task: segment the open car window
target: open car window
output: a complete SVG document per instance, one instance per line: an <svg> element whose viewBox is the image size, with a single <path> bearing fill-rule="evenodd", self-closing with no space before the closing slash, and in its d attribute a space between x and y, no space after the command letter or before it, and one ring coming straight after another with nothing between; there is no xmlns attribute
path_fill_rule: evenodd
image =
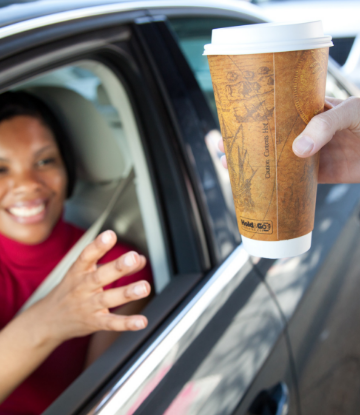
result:
<svg viewBox="0 0 360 415"><path fill-rule="evenodd" d="M106 221L104 228L114 230L120 240L130 243L150 259L156 292L160 293L170 280L170 272L166 257L164 241L149 172L138 129L127 93L118 78L104 65L91 61L83 61L40 76L22 85L16 89L26 90L40 97L52 107L67 129L73 145L77 161L78 178L74 194L66 203L65 220L87 230L106 208L119 182L128 181Z"/></svg>

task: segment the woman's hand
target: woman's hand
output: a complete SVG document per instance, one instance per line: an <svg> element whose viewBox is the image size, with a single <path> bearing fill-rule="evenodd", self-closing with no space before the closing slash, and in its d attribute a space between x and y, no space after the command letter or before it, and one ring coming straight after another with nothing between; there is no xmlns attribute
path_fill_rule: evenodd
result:
<svg viewBox="0 0 360 415"><path fill-rule="evenodd" d="M134 252L129 252L116 260L98 267L96 262L116 244L116 235L111 231L106 231L98 236L95 241L88 245L67 273L62 282L45 297L14 318L0 333L0 402L4 399L29 375L42 363L55 348L68 339L87 335L100 330L117 331L137 330L145 328L147 324L147 319L140 315L124 316L111 313L109 309L148 296L151 289L148 281L141 281L119 288L104 290L103 287L124 276L137 272L145 266L146 258Z"/></svg>
<svg viewBox="0 0 360 415"><path fill-rule="evenodd" d="M133 274L143 268L146 263L146 259L135 252L129 252L114 261L97 267L98 260L116 244L116 234L111 231L106 231L97 237L95 241L88 245L70 269L61 283L51 293L38 303L37 307L41 315L40 320L44 328L52 340L56 340L60 343L71 338L87 335L100 330L119 331L137 330L145 328L148 320L143 316L121 316L111 313L109 309L149 296L151 289L150 284L146 281L141 281L122 287L106 290L103 287L127 275Z"/></svg>
<svg viewBox="0 0 360 415"><path fill-rule="evenodd" d="M306 158L320 151L320 159L318 179L319 183L360 183L360 98L354 97L349 98L344 101L337 99L327 97L325 108L327 111L312 118L302 134L295 139L293 143L293 151L299 157ZM224 148L222 140L219 141L219 149L224 153ZM225 156L221 160L224 167L227 168Z"/></svg>

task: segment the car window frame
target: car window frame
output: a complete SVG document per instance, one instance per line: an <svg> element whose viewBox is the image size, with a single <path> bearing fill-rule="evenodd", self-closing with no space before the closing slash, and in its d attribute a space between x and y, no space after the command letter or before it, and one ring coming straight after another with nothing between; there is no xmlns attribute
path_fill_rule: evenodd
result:
<svg viewBox="0 0 360 415"><path fill-rule="evenodd" d="M217 124L191 69L178 44L173 32L166 19L162 17L145 19L137 28L140 36L151 52L162 84L161 88L173 111L172 118L177 131L178 139L195 194L203 222L204 231L209 247L210 261L212 266L220 264L239 243L238 234L233 215L229 210L224 197L211 156L206 144L205 137L212 130L217 129ZM166 62L161 58L165 50L168 51L168 58ZM188 122L192 117L197 122L192 124ZM146 43L148 38L152 38L151 42Z"/></svg>

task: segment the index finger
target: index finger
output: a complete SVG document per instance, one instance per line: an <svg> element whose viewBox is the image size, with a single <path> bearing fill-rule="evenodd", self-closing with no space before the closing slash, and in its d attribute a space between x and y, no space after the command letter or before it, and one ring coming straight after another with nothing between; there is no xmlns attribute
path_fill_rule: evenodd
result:
<svg viewBox="0 0 360 415"><path fill-rule="evenodd" d="M72 269L76 272L83 272L95 270L97 262L111 249L113 248L116 242L117 238L115 233L111 230L107 230L96 237L96 239L87 246L82 252L77 259L73 265Z"/></svg>
<svg viewBox="0 0 360 415"><path fill-rule="evenodd" d="M332 108L344 102L344 100L332 97L325 96L325 110L331 109Z"/></svg>
<svg viewBox="0 0 360 415"><path fill-rule="evenodd" d="M146 260L144 256L140 255L134 251L130 251L118 258L101 266L93 273L89 275L89 281L94 289L105 286L117 280L122 277L131 275L137 272L143 268L146 264Z"/></svg>

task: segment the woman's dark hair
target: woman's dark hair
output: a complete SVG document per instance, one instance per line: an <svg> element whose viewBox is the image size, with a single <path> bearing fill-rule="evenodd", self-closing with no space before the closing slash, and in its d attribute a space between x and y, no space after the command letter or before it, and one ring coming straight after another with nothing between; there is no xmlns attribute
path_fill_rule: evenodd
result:
<svg viewBox="0 0 360 415"><path fill-rule="evenodd" d="M30 116L36 118L42 122L52 133L58 146L61 155L66 169L68 182L67 193L67 197L70 197L74 188L76 180L75 158L73 152L69 139L63 127L51 110L42 100L27 92L7 92L0 95L0 122L10 119L17 116Z"/></svg>

